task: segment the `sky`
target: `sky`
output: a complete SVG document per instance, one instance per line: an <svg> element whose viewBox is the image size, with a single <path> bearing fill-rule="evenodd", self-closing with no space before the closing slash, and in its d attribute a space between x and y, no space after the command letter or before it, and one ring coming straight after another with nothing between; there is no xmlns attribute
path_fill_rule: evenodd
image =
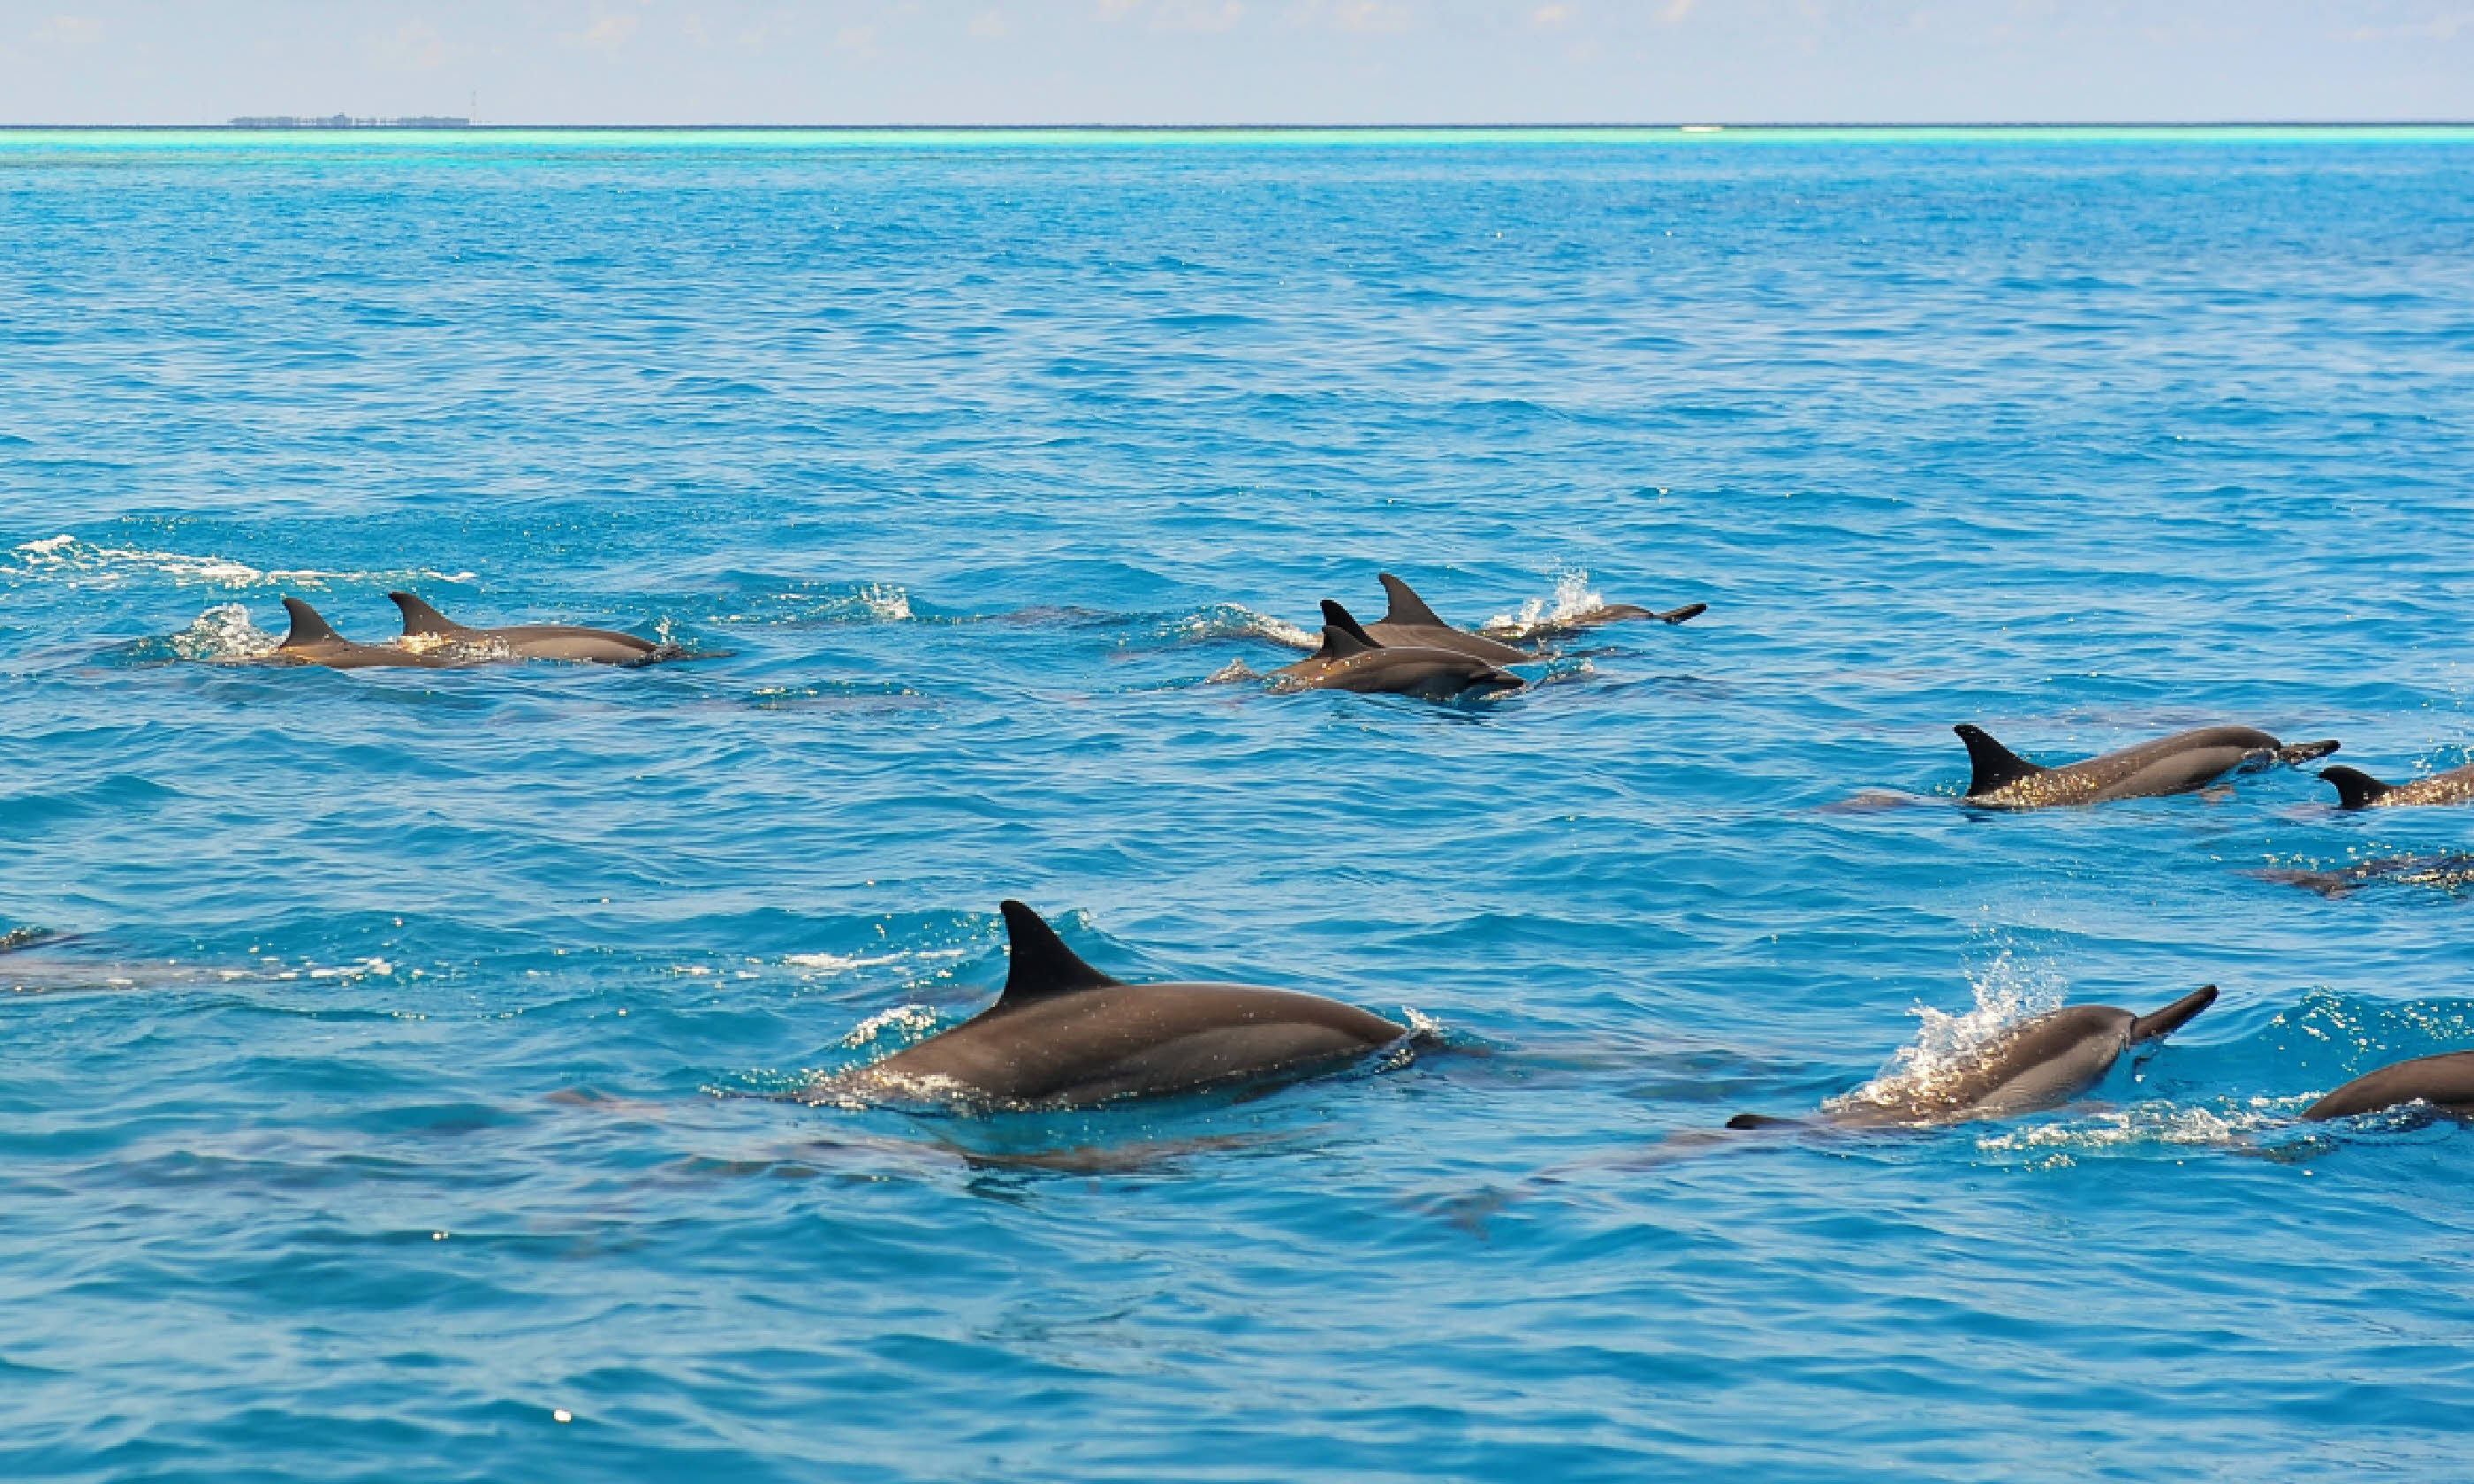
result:
<svg viewBox="0 0 2474 1484"><path fill-rule="evenodd" d="M2474 120L2474 0L0 0L0 123L197 125L245 114L469 115L485 124L1016 124L2353 121Z"/></svg>

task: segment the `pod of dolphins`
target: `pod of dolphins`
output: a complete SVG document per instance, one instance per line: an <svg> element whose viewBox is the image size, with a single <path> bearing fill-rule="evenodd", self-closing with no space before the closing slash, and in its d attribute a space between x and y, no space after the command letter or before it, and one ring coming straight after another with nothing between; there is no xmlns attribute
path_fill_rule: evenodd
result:
<svg viewBox="0 0 2474 1484"><path fill-rule="evenodd" d="M1303 993L1230 983L1124 983L1084 963L1031 907L1010 898L1000 904L1008 939L1008 976L996 1003L973 1017L873 1063L828 1078L798 1094L803 1100L918 1100L993 1108L1064 1109L1317 1074L1392 1050L1412 1039L1411 1028L1340 1001ZM2105 1005L2067 1006L2011 1025L1930 1078L1802 1118L1740 1113L1727 1129L1913 1127L2012 1115L2060 1106L2099 1084L2125 1052L2169 1036L2210 1006L2219 993L2207 985L2148 1015ZM2204 727L2057 767L2029 763L1975 725L1957 726L1973 770L1964 803L2005 811L2071 807L2198 791L2233 775L2315 761L2340 750L2336 740L2291 743L2240 726ZM1522 686L1507 666L1540 659L1539 653L1446 623L1398 577L1379 574L1390 604L1382 620L1362 625L1337 600L1323 600L1322 644L1312 655L1266 676L1273 692L1319 689L1446 700ZM680 649L618 632L554 624L473 628L449 619L413 593L390 592L404 624L398 641L371 645L345 638L301 599L284 598L292 627L274 658L338 669L394 666L435 668L528 659L638 665L682 657ZM2474 1050L2403 1061L2344 1084L2300 1114L2314 1122L2422 1103L2453 1115L2474 1116ZM2474 802L2472 765L2392 786L2348 766L2322 770L2344 810ZM1632 618L1682 624L1707 610L1694 604L1663 611L1613 604L1525 631L1533 640Z"/></svg>

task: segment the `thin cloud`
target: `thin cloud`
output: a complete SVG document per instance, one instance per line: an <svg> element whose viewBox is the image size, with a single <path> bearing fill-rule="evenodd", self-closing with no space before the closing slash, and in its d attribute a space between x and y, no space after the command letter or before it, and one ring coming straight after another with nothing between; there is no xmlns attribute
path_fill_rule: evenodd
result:
<svg viewBox="0 0 2474 1484"><path fill-rule="evenodd" d="M636 15L618 12L600 12L585 31L561 37L567 44L577 48L614 53L624 45L640 27L640 19Z"/></svg>
<svg viewBox="0 0 2474 1484"><path fill-rule="evenodd" d="M433 71L444 65L449 57L449 49L445 39L433 26L422 21L409 21L389 35L373 38L369 50L379 65L398 70Z"/></svg>
<svg viewBox="0 0 2474 1484"><path fill-rule="evenodd" d="M1333 22L1338 30L1357 34L1387 34L1404 32L1412 25L1414 17L1409 6L1396 0L1346 0L1334 10Z"/></svg>
<svg viewBox="0 0 2474 1484"><path fill-rule="evenodd" d="M970 36L982 39L1001 39L1010 35L1012 29L1007 15L1003 12L991 10L981 13L971 21L968 30Z"/></svg>
<svg viewBox="0 0 2474 1484"><path fill-rule="evenodd" d="M82 46L98 44L106 37L103 20L94 17L55 14L47 24L33 33L32 39L40 42Z"/></svg>
<svg viewBox="0 0 2474 1484"><path fill-rule="evenodd" d="M1246 9L1241 0L1225 0L1215 5L1206 0L1164 0L1152 11L1151 29L1156 32L1225 33L1235 28L1243 18Z"/></svg>

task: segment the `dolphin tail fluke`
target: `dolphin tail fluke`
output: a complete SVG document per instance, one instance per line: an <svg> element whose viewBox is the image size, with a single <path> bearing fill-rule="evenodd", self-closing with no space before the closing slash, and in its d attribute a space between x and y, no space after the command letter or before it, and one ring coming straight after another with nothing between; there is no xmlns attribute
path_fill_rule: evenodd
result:
<svg viewBox="0 0 2474 1484"><path fill-rule="evenodd" d="M1967 794L1974 797L1991 793L2017 781L2049 771L2018 756L1981 729L1971 724L1960 724L1953 729L1967 747L1974 774Z"/></svg>
<svg viewBox="0 0 2474 1484"><path fill-rule="evenodd" d="M2332 754L2341 750L2341 742L2332 739L2288 745L2276 750L2276 761L2291 766L2295 766Z"/></svg>
<svg viewBox="0 0 2474 1484"><path fill-rule="evenodd" d="M349 642L304 601L287 596L281 600L290 619L290 630L281 647L289 648L323 642Z"/></svg>
<svg viewBox="0 0 2474 1484"><path fill-rule="evenodd" d="M2128 1039L2132 1044L2164 1037L2178 1029L2212 1004L2219 993L2215 985L2208 985L2164 1008L2134 1019Z"/></svg>
<svg viewBox="0 0 2474 1484"><path fill-rule="evenodd" d="M1385 624L1417 627L1450 628L1403 581L1393 574L1385 572L1377 575L1389 597L1389 609L1381 622Z"/></svg>
<svg viewBox="0 0 2474 1484"><path fill-rule="evenodd" d="M1740 1131L1786 1128L1800 1128L1808 1126L1808 1120L1744 1113L1730 1117L1724 1126L1728 1129Z"/></svg>
<svg viewBox="0 0 2474 1484"><path fill-rule="evenodd" d="M403 636L408 637L453 634L465 627L450 620L414 594L402 591L391 591L387 595L400 610L403 619Z"/></svg>
<svg viewBox="0 0 2474 1484"><path fill-rule="evenodd" d="M1108 987L1120 983L1080 960L1033 909L1019 900L1007 899L1001 903L1009 944L1008 976L999 1003L1003 1006L1078 991Z"/></svg>
<svg viewBox="0 0 2474 1484"><path fill-rule="evenodd" d="M1340 603L1326 598L1321 605L1325 623L1322 646L1317 658L1339 658L1381 647Z"/></svg>
<svg viewBox="0 0 2474 1484"><path fill-rule="evenodd" d="M1682 624L1707 611L1709 606L1705 603L1691 603L1675 609L1652 614L1659 620L1670 625Z"/></svg>
<svg viewBox="0 0 2474 1484"><path fill-rule="evenodd" d="M2365 808L2397 786L2385 783L2359 770L2341 765L2322 770L2317 777L2337 787L2341 798L2341 807L2349 810Z"/></svg>

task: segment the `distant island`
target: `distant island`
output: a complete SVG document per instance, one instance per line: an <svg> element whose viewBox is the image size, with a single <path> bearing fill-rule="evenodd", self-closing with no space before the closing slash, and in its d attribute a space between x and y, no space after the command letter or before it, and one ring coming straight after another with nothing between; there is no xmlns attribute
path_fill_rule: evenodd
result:
<svg viewBox="0 0 2474 1484"><path fill-rule="evenodd" d="M411 116L397 118L354 117L339 113L331 116L241 116L229 119L229 128L249 130L449 129L472 127L468 117L433 116Z"/></svg>

